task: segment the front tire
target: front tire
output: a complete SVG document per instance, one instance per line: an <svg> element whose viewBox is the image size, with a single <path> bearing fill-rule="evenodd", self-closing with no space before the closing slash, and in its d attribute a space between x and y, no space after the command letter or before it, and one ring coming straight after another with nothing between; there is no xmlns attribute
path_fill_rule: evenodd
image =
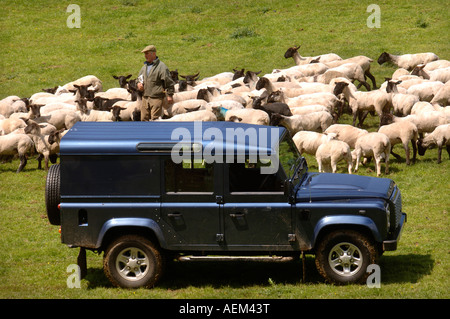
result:
<svg viewBox="0 0 450 319"><path fill-rule="evenodd" d="M338 284L365 283L369 274L366 268L371 264L377 264L379 255L375 245L368 237L358 232L349 230L332 232L324 237L317 248L315 261L318 271L327 282Z"/></svg>
<svg viewBox="0 0 450 319"><path fill-rule="evenodd" d="M163 258L161 254L154 244L144 237L132 235L128 235L119 238L110 245L105 253L104 260L104 272L113 285L124 288L139 288L141 287L150 288L155 285L162 275L163 269Z"/></svg>

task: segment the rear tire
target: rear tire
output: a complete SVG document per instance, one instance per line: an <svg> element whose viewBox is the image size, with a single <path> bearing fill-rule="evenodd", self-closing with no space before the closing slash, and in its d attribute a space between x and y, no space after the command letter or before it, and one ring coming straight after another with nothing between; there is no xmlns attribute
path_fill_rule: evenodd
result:
<svg viewBox="0 0 450 319"><path fill-rule="evenodd" d="M58 206L61 200L60 193L60 164L55 164L50 167L48 171L46 182L45 193L45 200L47 212L47 216L51 225L61 225L60 210Z"/></svg>
<svg viewBox="0 0 450 319"><path fill-rule="evenodd" d="M153 287L161 277L163 272L163 257L160 252L152 242L143 237L135 235L127 235L119 238L110 244L104 255L104 273L113 285L124 288L138 288L142 287L149 288Z"/></svg>
<svg viewBox="0 0 450 319"><path fill-rule="evenodd" d="M359 232L348 230L336 231L326 235L320 243L317 249L315 263L319 272L326 281L331 283L340 285L342 284L365 283L369 275L366 268L371 264L377 264L379 255L376 247L370 239Z"/></svg>

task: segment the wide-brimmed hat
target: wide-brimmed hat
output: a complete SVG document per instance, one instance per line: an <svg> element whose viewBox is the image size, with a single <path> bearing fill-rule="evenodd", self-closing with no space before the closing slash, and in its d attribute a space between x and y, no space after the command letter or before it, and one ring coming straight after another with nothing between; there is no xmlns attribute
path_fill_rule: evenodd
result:
<svg viewBox="0 0 450 319"><path fill-rule="evenodd" d="M156 47L153 45L149 45L147 46L140 52L144 53L150 51L156 52Z"/></svg>

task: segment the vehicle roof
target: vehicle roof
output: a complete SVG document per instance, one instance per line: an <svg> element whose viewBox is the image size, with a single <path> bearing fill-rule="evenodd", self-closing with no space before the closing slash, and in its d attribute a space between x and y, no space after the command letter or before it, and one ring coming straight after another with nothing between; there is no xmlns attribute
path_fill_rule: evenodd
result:
<svg viewBox="0 0 450 319"><path fill-rule="evenodd" d="M60 155L127 154L170 153L174 146L181 142L190 146L197 145L193 148L199 150L199 146L202 145L202 151L212 155L229 154L229 150L234 150L234 155L249 155L256 154L271 155L276 151L280 141L288 131L283 127L278 127L221 121L213 122L182 122L160 121L140 122L128 121L126 122L77 122L61 140L60 149Z"/></svg>

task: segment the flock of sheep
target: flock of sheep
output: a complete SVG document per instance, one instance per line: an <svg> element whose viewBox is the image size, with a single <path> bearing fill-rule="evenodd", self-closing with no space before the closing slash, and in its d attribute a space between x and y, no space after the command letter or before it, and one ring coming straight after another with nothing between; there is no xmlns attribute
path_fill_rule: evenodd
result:
<svg viewBox="0 0 450 319"><path fill-rule="evenodd" d="M377 176L381 176L381 161L385 161L385 174L389 169L389 158L394 145L401 143L405 149L407 165L411 163L409 144L412 143L414 164L417 148L422 156L426 149L433 146L438 146L438 164L441 160L441 150L445 146L450 154L450 61L440 59L433 53L408 54L397 56L384 52L378 59L379 64L390 62L398 66L397 70L378 88L374 77L369 70L373 59L363 56L344 59L333 53L312 57L302 57L298 51L299 47L290 47L285 54L285 58L293 58L296 65L285 69L274 69L270 74L236 69L199 80L199 75L179 75L177 70L170 72L176 83L175 103L165 105L163 116L157 121L230 121L264 125L282 125L289 130L299 151L316 157L320 171L335 172L338 161L347 161L348 173L357 172L361 159L374 157L376 165ZM136 86L136 81L130 76L114 76L120 86L103 91L102 83L97 77L90 75L51 89L46 89L27 98L9 96L0 101L0 156L16 156L20 158L19 172L25 167L29 154L38 153L39 169L43 158L47 170L49 161L55 162L62 136L78 121L131 121L140 119L139 107L142 97ZM362 129L363 120L370 114L378 117L380 124L377 133ZM353 125L339 123L340 116L348 110L353 114ZM363 85L366 91L358 90ZM367 82L367 78L371 80L372 86Z"/></svg>

